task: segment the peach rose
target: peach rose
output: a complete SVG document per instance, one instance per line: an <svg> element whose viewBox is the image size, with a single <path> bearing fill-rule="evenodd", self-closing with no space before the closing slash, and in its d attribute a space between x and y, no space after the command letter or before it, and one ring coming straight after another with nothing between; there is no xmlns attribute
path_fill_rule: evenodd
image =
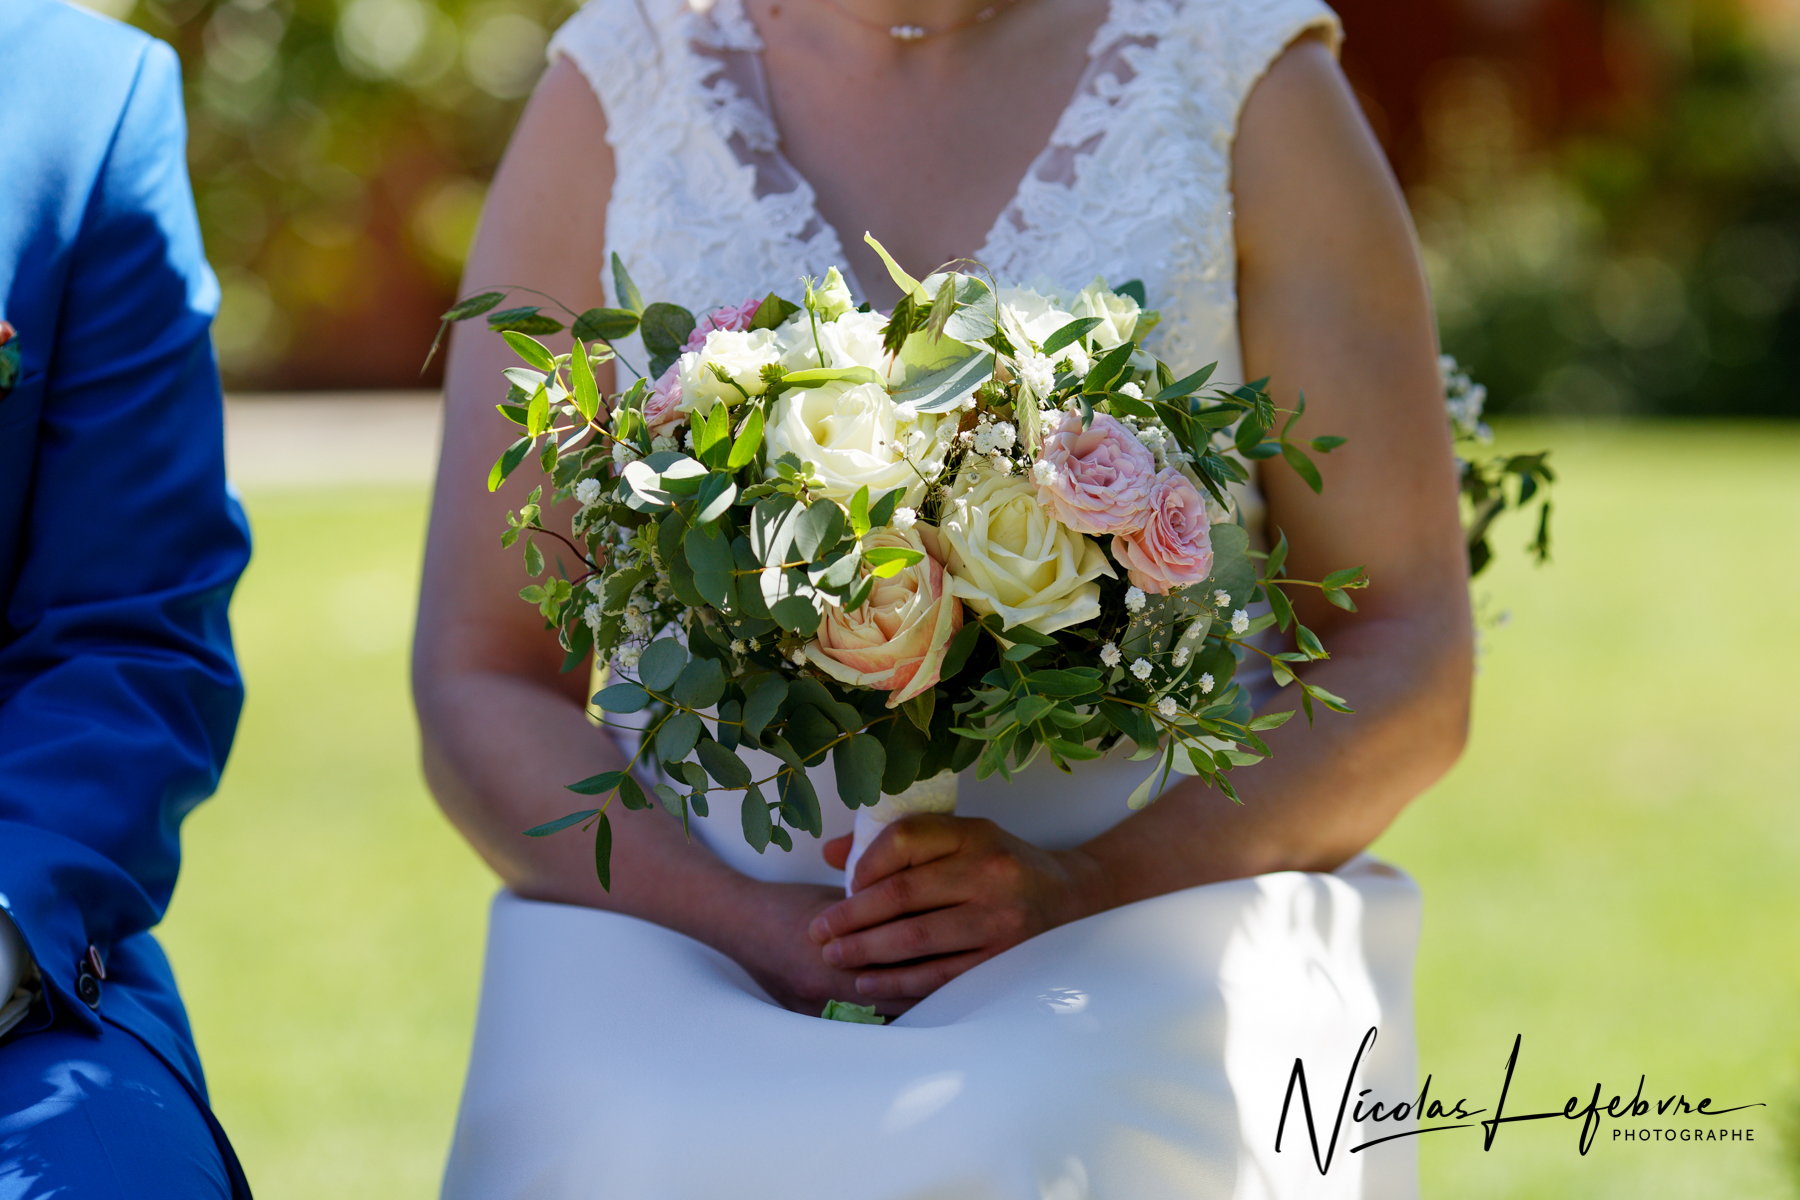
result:
<svg viewBox="0 0 1800 1200"><path fill-rule="evenodd" d="M864 538L866 548L889 547L912 549L925 557L886 579L877 579L866 603L854 612L828 607L814 640L805 647L806 657L818 668L844 684L890 692L890 709L936 685L949 641L963 624L962 604L950 594L934 529L922 523L905 532L888 526Z"/></svg>
<svg viewBox="0 0 1800 1200"><path fill-rule="evenodd" d="M1079 412L1066 412L1045 438L1038 475L1040 500L1059 522L1080 534L1125 534L1141 528L1146 518L1151 484L1155 471L1153 455L1122 422L1109 415L1097 413L1084 431Z"/></svg>
<svg viewBox="0 0 1800 1200"><path fill-rule="evenodd" d="M1166 594L1174 588L1202 582L1210 575L1213 561L1207 505L1199 490L1176 468L1166 468L1155 476L1150 489L1150 517L1142 529L1115 537L1111 550L1119 562L1126 567L1130 582L1147 593Z"/></svg>

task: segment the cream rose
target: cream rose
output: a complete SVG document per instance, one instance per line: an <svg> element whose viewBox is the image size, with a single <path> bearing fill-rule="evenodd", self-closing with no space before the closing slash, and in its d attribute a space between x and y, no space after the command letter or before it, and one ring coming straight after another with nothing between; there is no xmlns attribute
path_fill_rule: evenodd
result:
<svg viewBox="0 0 1800 1200"><path fill-rule="evenodd" d="M981 614L999 613L1009 626L1026 625L1045 634L1094 619L1100 610L1097 576L1117 577L1098 543L1059 524L1040 503L1035 488L1026 478L985 472L960 474L946 498L940 529L953 593Z"/></svg>
<svg viewBox="0 0 1800 1200"><path fill-rule="evenodd" d="M890 527L875 532L864 539L865 546L909 549L925 555L922 560L885 579L877 579L866 603L853 613L834 606L827 609L815 639L804 647L807 659L838 681L852 686L891 692L887 704L890 709L936 685L949 641L963 623L962 604L949 592L935 529L922 524L904 532Z"/></svg>
<svg viewBox="0 0 1800 1200"><path fill-rule="evenodd" d="M900 504L916 506L925 491L924 478L933 478L940 469L955 432L955 422L929 414L919 415L910 423L901 420L891 397L878 385L834 383L815 388L787 390L775 402L766 434L771 461L788 452L810 465L823 483L821 494L845 504L865 485L873 498L896 488L905 489Z"/></svg>
<svg viewBox="0 0 1800 1200"><path fill-rule="evenodd" d="M1103 278L1097 278L1079 293L1075 305L1078 316L1099 318L1101 323L1091 330L1086 338L1096 351L1109 350L1130 339L1135 331L1140 311L1137 302L1130 297L1117 294L1107 287Z"/></svg>
<svg viewBox="0 0 1800 1200"><path fill-rule="evenodd" d="M729 406L741 402L745 394L758 396L768 388L761 376L763 367L781 361L775 332L767 329L737 331L716 329L707 333L702 349L683 353L677 365L683 411L704 413L709 411L715 402L722 400ZM733 383L723 382L711 369L715 366L722 369Z"/></svg>

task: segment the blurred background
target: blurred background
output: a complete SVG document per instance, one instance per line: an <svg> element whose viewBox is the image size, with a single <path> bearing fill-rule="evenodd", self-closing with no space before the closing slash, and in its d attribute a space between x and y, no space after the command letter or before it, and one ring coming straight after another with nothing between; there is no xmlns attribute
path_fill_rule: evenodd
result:
<svg viewBox="0 0 1800 1200"><path fill-rule="evenodd" d="M1511 624L1487 631L1470 752L1376 847L1419 877L1428 901L1417 983L1421 1062L1443 1092L1490 1092L1515 1034L1524 1035L1520 1103L1544 1110L1601 1082L1753 1103L1754 1145L1574 1145L1574 1132L1539 1122L1483 1155L1474 1142L1425 1142L1426 1196L1454 1198L1800 1197L1800 746L1791 712L1800 653L1790 616L1800 570L1800 274L1800 0L1342 0L1346 68L1406 188L1426 251L1446 346L1486 385L1502 448L1555 451L1558 527L1554 564L1538 571L1519 552L1532 531L1502 527L1478 596ZM221 793L186 823L187 863L164 935L183 982L219 1109L263 1198L433 1196L472 1029L490 875L438 815L421 783L405 671L438 413L418 364L458 278L490 175L570 0L88 0L174 44L186 64L194 189L225 298L214 336L230 389L230 460L259 536L233 615L251 698Z"/></svg>
<svg viewBox="0 0 1800 1200"><path fill-rule="evenodd" d="M1494 412L1800 415L1800 299L1800 4L1779 0L1343 0L1346 68L1411 197L1436 289L1446 346L1487 383ZM489 177L520 107L541 69L547 36L574 7L570 0L88 0L174 44L187 67L193 176L210 252L226 289L216 340L231 386L260 390L419 386L420 347L451 298ZM360 336L378 312L385 336Z"/></svg>

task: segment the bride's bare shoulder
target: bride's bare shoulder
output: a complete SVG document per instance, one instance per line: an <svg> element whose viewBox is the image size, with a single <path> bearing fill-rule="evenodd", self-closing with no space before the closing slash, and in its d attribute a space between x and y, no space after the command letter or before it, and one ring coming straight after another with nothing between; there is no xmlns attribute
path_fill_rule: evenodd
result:
<svg viewBox="0 0 1800 1200"><path fill-rule="evenodd" d="M1329 45L1319 36L1307 35L1293 42L1273 63L1249 93L1240 116L1232 153L1232 173L1240 259L1246 267L1291 259L1323 267L1316 256L1330 242L1341 245L1346 236L1370 250L1405 261L1411 258L1411 231L1402 196L1386 160Z"/></svg>
<svg viewBox="0 0 1800 1200"><path fill-rule="evenodd" d="M501 278L537 287L569 302L593 290L592 277L603 257L605 209L615 175L604 112L584 75L569 58L558 56L550 65L525 108L491 184L464 278L472 282Z"/></svg>

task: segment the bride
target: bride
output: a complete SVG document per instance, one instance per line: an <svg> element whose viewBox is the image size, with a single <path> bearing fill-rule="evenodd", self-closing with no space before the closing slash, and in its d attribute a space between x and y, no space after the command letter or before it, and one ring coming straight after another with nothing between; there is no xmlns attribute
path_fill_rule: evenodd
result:
<svg viewBox="0 0 1800 1200"><path fill-rule="evenodd" d="M1124 805L1142 766L1103 758L1066 775L1035 765L1009 785L965 777L957 816L919 816L892 827L867 853L848 900L841 880L851 814L828 798L825 843L752 853L729 816L683 828L659 810L617 812L610 894L597 884L589 843L519 834L571 808L566 782L624 764L618 747L585 716L586 672L557 673L562 652L521 600L517 555L498 544L517 485L490 496L480 483L510 428L492 409L507 348L485 330L458 328L450 357L444 446L427 552L413 673L427 775L442 807L500 875L473 1056L445 1196L900 1200L1050 1197L1407 1196L1416 1193L1411 1138L1348 1151L1407 1126L1347 1118L1333 1141L1340 1092L1396 1104L1414 1093L1409 986L1418 897L1407 877L1361 852L1461 751L1470 695L1471 626L1432 316L1403 201L1335 63L1336 18L1313 0L935 0L593 0L564 26L493 185L467 272L470 285L529 285L579 310L608 303L602 269L616 250L647 295L701 308L798 287L796 276L842 265L859 297L885 309L899 294L860 234L871 229L914 276L961 256L1049 291L1138 278L1163 320L1152 347L1184 369L1218 360L1220 379L1272 377L1278 404L1306 390L1309 429L1350 438L1326 461L1322 498L1276 459L1241 505L1256 531L1285 529L1297 578L1362 563L1373 580L1357 615L1295 601L1335 654L1311 676L1358 709L1270 734L1276 757L1238 775L1242 807L1188 781L1136 814ZM889 1028L816 1020L829 998L875 1004ZM1297 1091L1275 1150L1295 1060L1304 1063L1319 1138L1316 1158ZM1295 707L1269 687L1262 708Z"/></svg>

